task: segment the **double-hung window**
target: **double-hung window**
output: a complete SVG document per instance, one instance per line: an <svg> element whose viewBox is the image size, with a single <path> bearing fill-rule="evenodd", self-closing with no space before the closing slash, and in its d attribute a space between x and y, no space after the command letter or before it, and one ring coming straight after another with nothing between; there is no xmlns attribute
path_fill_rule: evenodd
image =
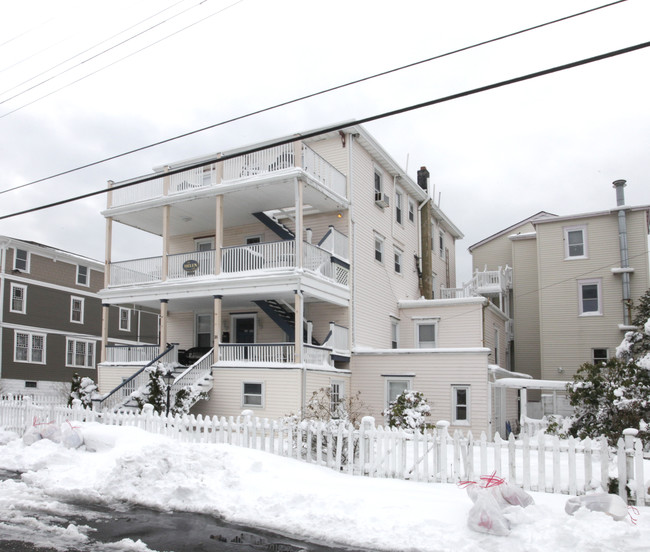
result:
<svg viewBox="0 0 650 552"><path fill-rule="evenodd" d="M394 269L397 274L401 274L402 272L402 263L403 253L400 249L396 248L394 250Z"/></svg>
<svg viewBox="0 0 650 552"><path fill-rule="evenodd" d="M131 315L130 309L119 307L119 329L122 331L130 331L130 323Z"/></svg>
<svg viewBox="0 0 650 552"><path fill-rule="evenodd" d="M79 297L72 296L71 298L70 321L76 323L84 323L84 299Z"/></svg>
<svg viewBox="0 0 650 552"><path fill-rule="evenodd" d="M374 252L375 260L381 263L383 263L384 240L380 235L375 234L374 241Z"/></svg>
<svg viewBox="0 0 650 552"><path fill-rule="evenodd" d="M588 254L587 245L587 230L586 226L573 226L569 227L565 227L564 229L565 259L582 259L587 258Z"/></svg>
<svg viewBox="0 0 650 552"><path fill-rule="evenodd" d="M374 183L375 201L380 201L382 198L383 187L382 184L382 175L380 169L376 168L374 170Z"/></svg>
<svg viewBox="0 0 650 552"><path fill-rule="evenodd" d="M20 362L40 364L45 364L46 340L46 335L39 334L15 330L14 362Z"/></svg>
<svg viewBox="0 0 650 552"><path fill-rule="evenodd" d="M411 378L391 378L386 380L386 407L388 408L392 402L396 400L404 391L411 389Z"/></svg>
<svg viewBox="0 0 650 552"><path fill-rule="evenodd" d="M602 308L601 281L600 279L591 279L587 280L578 280L579 315L583 316L598 315L603 315Z"/></svg>
<svg viewBox="0 0 650 552"><path fill-rule="evenodd" d="M400 192L395 192L395 214L397 224L402 224L403 220L403 194Z"/></svg>
<svg viewBox="0 0 650 552"><path fill-rule="evenodd" d="M470 386L454 385L452 388L452 423L464 425L470 423Z"/></svg>
<svg viewBox="0 0 650 552"><path fill-rule="evenodd" d="M26 314L26 308L27 286L22 285L13 283L11 285L11 297L10 312L24 314Z"/></svg>
<svg viewBox="0 0 650 552"><path fill-rule="evenodd" d="M340 406L344 398L344 383L337 381L332 381L330 384L330 412L332 416L338 418L340 414L339 406Z"/></svg>
<svg viewBox="0 0 650 552"><path fill-rule="evenodd" d="M409 199L408 206L408 218L410 222L415 222L415 213L416 209L414 201Z"/></svg>
<svg viewBox="0 0 650 552"><path fill-rule="evenodd" d="M76 284L87 287L89 286L89 274L88 267L82 265L78 265L77 268Z"/></svg>
<svg viewBox="0 0 650 552"><path fill-rule="evenodd" d="M250 407L264 407L264 385L260 382L243 382L242 387L242 405Z"/></svg>
<svg viewBox="0 0 650 552"><path fill-rule="evenodd" d="M445 254L444 239L445 234L441 227L439 230L439 256L443 259L445 258Z"/></svg>
<svg viewBox="0 0 650 552"><path fill-rule="evenodd" d="M391 349L395 349L399 348L399 321L395 318L391 317Z"/></svg>
<svg viewBox="0 0 650 552"><path fill-rule="evenodd" d="M21 249L16 248L14 251L14 270L17 270L29 273L30 255L28 251Z"/></svg>
<svg viewBox="0 0 650 552"><path fill-rule="evenodd" d="M437 320L421 320L415 322L416 338L416 343L418 348L433 348L437 347L437 329L438 324Z"/></svg>
<svg viewBox="0 0 650 552"><path fill-rule="evenodd" d="M69 367L90 368L94 368L95 360L95 343L92 341L68 338L66 340L66 366Z"/></svg>
<svg viewBox="0 0 650 552"><path fill-rule="evenodd" d="M592 361L594 365L598 365L604 363L606 363L609 357L608 353L608 349L604 348L593 348L592 351Z"/></svg>

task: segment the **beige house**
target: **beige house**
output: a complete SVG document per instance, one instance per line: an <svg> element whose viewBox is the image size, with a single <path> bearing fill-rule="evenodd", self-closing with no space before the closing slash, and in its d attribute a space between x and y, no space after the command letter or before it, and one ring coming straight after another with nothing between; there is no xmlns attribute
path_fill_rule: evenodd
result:
<svg viewBox="0 0 650 552"><path fill-rule="evenodd" d="M192 411L206 415L237 415L245 408L262 417L279 417L300 411L314 390L330 389L334 400L359 391L369 413L379 418L390 400L406 388L422 391L433 406L432 421L450 420L453 427L492 432L492 408L488 387L499 367L506 367L507 316L486 298L441 299L441 289L455 286L455 242L462 234L430 198L426 168L419 171L417 184L392 159L363 127L354 124L340 131L292 137L160 167L144 181L114 183L104 214L107 228L106 279L101 295L105 306L104 328L110 327L109 305L135 304L161 309L161 346L156 359L178 365L172 389L202 384L210 399L196 403ZM105 344L98 382L102 392L109 394L103 406L118 407L141 383L141 367L155 358L144 358L138 350L127 351ZM162 248L154 257L149 251L129 261L112 262L113 225L119 223L162 237ZM504 410L498 418L502 432L508 414ZM195 360L182 352L193 349Z"/></svg>
<svg viewBox="0 0 650 552"><path fill-rule="evenodd" d="M512 319L513 339L510 346L511 368L542 380L570 380L583 363L604 360L612 356L630 326L631 306L650 286L648 254L649 205L634 207L625 205L623 191L626 181L615 181L617 205L608 210L559 217L542 211L471 246L473 269L478 272L508 267L511 273L511 286L507 292L510 303L508 311ZM532 398L539 400L539 393Z"/></svg>

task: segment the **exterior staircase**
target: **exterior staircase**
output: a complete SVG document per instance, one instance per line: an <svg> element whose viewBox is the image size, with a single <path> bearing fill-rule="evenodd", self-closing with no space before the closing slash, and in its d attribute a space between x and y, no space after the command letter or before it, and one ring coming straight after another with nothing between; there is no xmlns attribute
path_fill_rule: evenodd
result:
<svg viewBox="0 0 650 552"><path fill-rule="evenodd" d="M264 212L251 213L255 217L278 236L282 240L295 240L295 234L288 228L282 224L274 217Z"/></svg>
<svg viewBox="0 0 650 552"><path fill-rule="evenodd" d="M268 300L264 300L252 301L284 331L287 336L288 341L293 341L295 322L294 312L272 298ZM303 337L306 343L308 337L308 332L305 328L303 332ZM310 344L320 346L320 343L312 337Z"/></svg>

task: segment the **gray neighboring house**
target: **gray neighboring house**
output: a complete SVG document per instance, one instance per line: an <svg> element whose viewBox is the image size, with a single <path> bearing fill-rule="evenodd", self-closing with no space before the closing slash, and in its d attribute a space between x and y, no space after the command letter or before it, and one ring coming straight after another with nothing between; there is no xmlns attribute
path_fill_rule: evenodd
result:
<svg viewBox="0 0 650 552"><path fill-rule="evenodd" d="M96 379L101 346L102 304L97 294L104 284L104 264L86 257L37 243L0 235L0 392L6 394L53 395L63 393L74 373ZM122 306L110 307L115 313L109 332L109 339L112 344L135 345L158 342L158 313Z"/></svg>

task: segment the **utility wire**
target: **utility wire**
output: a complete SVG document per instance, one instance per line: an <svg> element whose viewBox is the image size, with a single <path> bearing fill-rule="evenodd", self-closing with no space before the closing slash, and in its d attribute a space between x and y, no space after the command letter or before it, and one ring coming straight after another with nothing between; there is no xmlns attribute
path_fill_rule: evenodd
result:
<svg viewBox="0 0 650 552"><path fill-rule="evenodd" d="M178 168L172 168L163 174L168 176L223 161L275 147L292 143L298 140L304 140L332 132L401 114L495 89L589 64L650 47L650 41L577 61L479 87L436 99L371 116L352 122L342 123L315 131L304 133L298 133L290 137L265 143L261 145L250 147L231 154L220 154L196 163L188 164ZM151 174L129 180L113 186L55 202L6 215L0 216L0 220L6 219L62 205L160 178L161 174Z"/></svg>
<svg viewBox="0 0 650 552"><path fill-rule="evenodd" d="M270 106L197 129L108 157L70 169L17 186L0 191L0 195L45 181L72 173L155 147L221 126L302 101L363 82L446 57L538 29L560 22L574 18L621 3L628 0L618 0L613 2L570 15L477 43L395 68L351 81L274 105Z"/></svg>
<svg viewBox="0 0 650 552"><path fill-rule="evenodd" d="M110 67L158 44L163 41L200 23L244 1L245 0L236 0L235 2L207 16L184 27L164 37L129 54L81 77L44 95L18 107L5 113L0 116L1 119L56 93ZM208 0L203 0L203 2Z"/></svg>
<svg viewBox="0 0 650 552"><path fill-rule="evenodd" d="M5 94L73 60L127 32L155 17L171 9L186 0L178 0L177 2L160 11L101 41L39 73L20 83L10 88L0 92L0 95ZM125 40L90 57L67 69L58 73L15 95L0 102L2 104L23 94L97 57L153 29L157 26L167 22L172 19L197 6L192 6L169 18L143 31L132 36ZM198 6L207 0L201 0ZM45 50L41 50L39 53Z"/></svg>

